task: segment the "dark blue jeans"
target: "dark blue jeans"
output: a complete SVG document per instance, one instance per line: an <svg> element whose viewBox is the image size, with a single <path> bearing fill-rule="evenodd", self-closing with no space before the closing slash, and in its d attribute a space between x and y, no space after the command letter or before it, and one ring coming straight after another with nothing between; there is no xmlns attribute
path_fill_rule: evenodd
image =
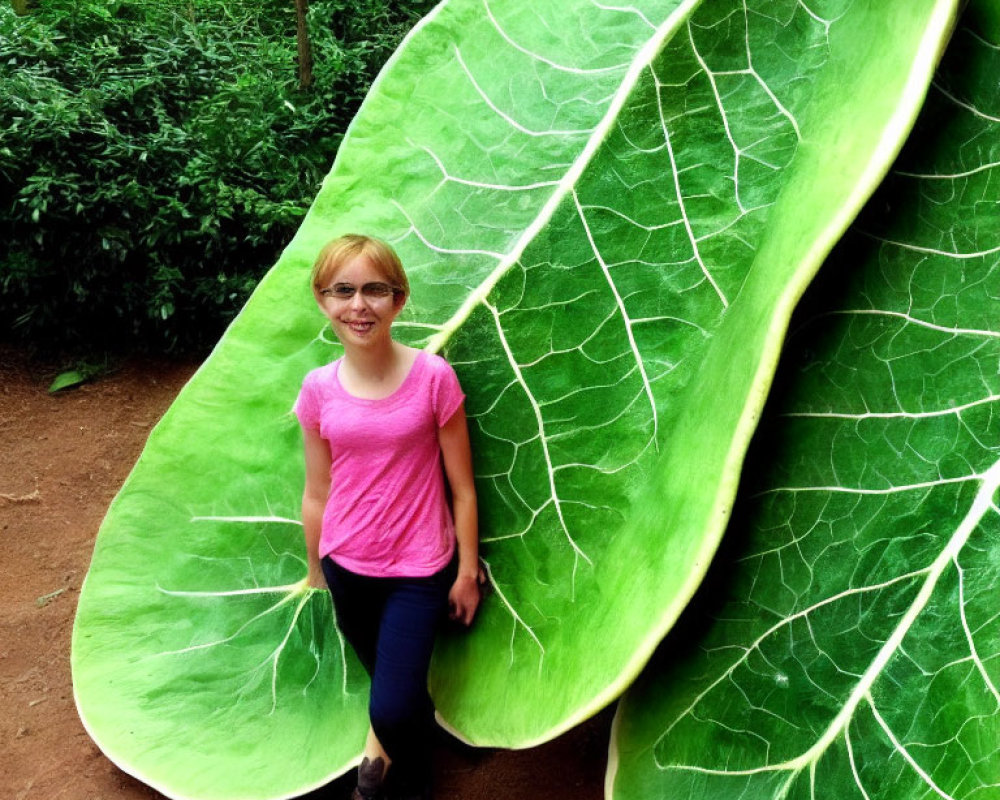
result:
<svg viewBox="0 0 1000 800"><path fill-rule="evenodd" d="M430 783L434 709L427 688L427 675L436 633L446 617L448 593L455 579L456 561L434 575L422 578L382 578L359 575L348 571L326 556L321 563L333 600L338 626L355 651L371 678L369 713L372 729L391 760L393 782L406 791L418 791Z"/></svg>

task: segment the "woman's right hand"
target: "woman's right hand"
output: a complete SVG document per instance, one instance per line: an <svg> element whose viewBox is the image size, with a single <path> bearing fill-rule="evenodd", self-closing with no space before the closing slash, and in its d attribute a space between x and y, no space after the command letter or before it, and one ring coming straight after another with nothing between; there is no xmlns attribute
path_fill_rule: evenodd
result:
<svg viewBox="0 0 1000 800"><path fill-rule="evenodd" d="M485 582L486 574L480 566L476 574L459 574L449 592L449 619L460 622L467 627L471 625L482 598L481 586Z"/></svg>

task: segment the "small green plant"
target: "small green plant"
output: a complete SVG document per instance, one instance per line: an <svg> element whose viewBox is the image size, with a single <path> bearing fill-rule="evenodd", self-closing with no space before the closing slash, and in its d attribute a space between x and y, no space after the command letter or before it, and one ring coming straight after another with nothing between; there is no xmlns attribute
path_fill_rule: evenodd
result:
<svg viewBox="0 0 1000 800"><path fill-rule="evenodd" d="M110 361L106 360L87 360L83 359L76 362L72 367L61 372L54 378L48 389L49 393L54 393L74 388L103 375L109 372L112 368Z"/></svg>

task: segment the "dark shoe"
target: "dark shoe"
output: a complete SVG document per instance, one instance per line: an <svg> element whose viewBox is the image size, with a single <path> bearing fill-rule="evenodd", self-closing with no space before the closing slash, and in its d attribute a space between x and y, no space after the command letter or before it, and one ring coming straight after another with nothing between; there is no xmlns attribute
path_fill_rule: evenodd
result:
<svg viewBox="0 0 1000 800"><path fill-rule="evenodd" d="M377 757L373 761L365 757L358 769L358 783L351 796L351 800L384 800L383 783L385 768L385 760L381 757Z"/></svg>

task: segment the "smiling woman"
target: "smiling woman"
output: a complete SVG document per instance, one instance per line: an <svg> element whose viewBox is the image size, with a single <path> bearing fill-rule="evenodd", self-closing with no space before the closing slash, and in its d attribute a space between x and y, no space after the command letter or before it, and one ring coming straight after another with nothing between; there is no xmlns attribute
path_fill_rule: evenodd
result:
<svg viewBox="0 0 1000 800"><path fill-rule="evenodd" d="M306 470L302 512L311 586L331 589L338 627L357 654L371 679L369 714L371 722L354 797L361 800L389 797L430 798L433 706L426 687L433 644L446 612L468 627L479 605L478 519L464 397L453 370L441 358L392 341L391 325L405 304L409 284L397 254L384 241L350 234L323 247L310 276L313 289L344 350L343 357L306 375L295 409L303 430Z"/></svg>

